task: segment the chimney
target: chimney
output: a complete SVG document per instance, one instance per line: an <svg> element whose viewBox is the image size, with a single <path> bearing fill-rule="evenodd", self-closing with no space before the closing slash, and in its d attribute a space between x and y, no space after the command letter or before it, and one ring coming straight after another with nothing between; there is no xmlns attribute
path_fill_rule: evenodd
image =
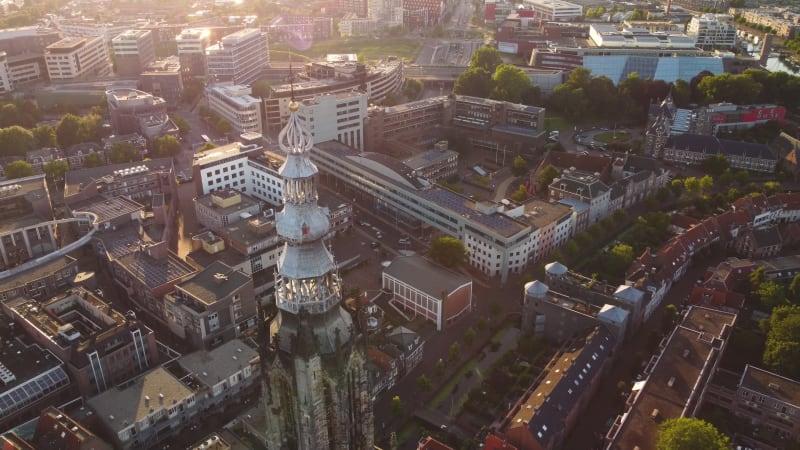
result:
<svg viewBox="0 0 800 450"><path fill-rule="evenodd" d="M162 405L164 404L164 395L163 393L159 393L159 404Z"/></svg>
<svg viewBox="0 0 800 450"><path fill-rule="evenodd" d="M150 397L146 395L144 398L145 407L149 407Z"/></svg>

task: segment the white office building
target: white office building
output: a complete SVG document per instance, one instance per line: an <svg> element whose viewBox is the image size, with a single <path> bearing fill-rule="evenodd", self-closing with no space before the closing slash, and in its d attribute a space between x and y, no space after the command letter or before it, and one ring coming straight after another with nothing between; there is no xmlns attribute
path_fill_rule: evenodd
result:
<svg viewBox="0 0 800 450"><path fill-rule="evenodd" d="M269 55L267 34L258 29L244 29L224 37L217 43L206 48L206 57L207 77L212 81L229 81L235 84L247 84L255 82L269 63Z"/></svg>
<svg viewBox="0 0 800 450"><path fill-rule="evenodd" d="M206 94L209 108L231 124L234 131L238 134L251 132L262 133L262 119L260 106L261 100L251 96L251 87L242 85L225 86L219 85L207 87Z"/></svg>
<svg viewBox="0 0 800 450"><path fill-rule="evenodd" d="M358 91L344 93L323 95L305 100L301 103L302 107L298 112L299 119L305 123L305 127L311 132L314 142L322 142L330 140L336 140L363 151L364 147L364 136L363 125L368 111L367 94Z"/></svg>
<svg viewBox="0 0 800 450"><path fill-rule="evenodd" d="M5 52L0 52L0 94L6 94L14 90L11 75L11 71L8 64L8 60Z"/></svg>
<svg viewBox="0 0 800 450"><path fill-rule="evenodd" d="M132 29L124 32L112 39L111 43L116 65L116 73L121 76L138 76L148 64L155 60L155 44L153 38L153 34L151 30Z"/></svg>
<svg viewBox="0 0 800 450"><path fill-rule="evenodd" d="M693 16L686 28L686 34L695 40L695 45L703 50L720 49L731 49L735 47L736 43L736 29L732 22L732 18L730 15L714 14L705 14L701 16Z"/></svg>
<svg viewBox="0 0 800 450"><path fill-rule="evenodd" d="M570 21L579 18L583 16L583 7L577 4L571 3L561 0L525 0L524 4L533 8L535 18L547 21Z"/></svg>
<svg viewBox="0 0 800 450"><path fill-rule="evenodd" d="M206 49L209 45L210 33L209 29L185 29L175 38L181 71L192 76L205 76L206 72Z"/></svg>
<svg viewBox="0 0 800 450"><path fill-rule="evenodd" d="M50 45L45 48L45 60L48 73L51 80L74 80L109 75L112 70L105 39L100 36L83 38L66 38Z"/></svg>
<svg viewBox="0 0 800 450"><path fill-rule="evenodd" d="M353 13L347 13L339 22L339 32L341 37L360 36L375 34L385 26L385 22L381 19L371 18L362 18Z"/></svg>

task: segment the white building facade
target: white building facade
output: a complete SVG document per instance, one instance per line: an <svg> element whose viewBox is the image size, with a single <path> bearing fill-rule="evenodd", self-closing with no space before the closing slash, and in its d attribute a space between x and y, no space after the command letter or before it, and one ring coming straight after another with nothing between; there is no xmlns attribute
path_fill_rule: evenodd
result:
<svg viewBox="0 0 800 450"><path fill-rule="evenodd" d="M269 63L269 54L267 34L258 29L244 29L224 37L217 43L206 48L205 52L206 56L207 75L211 81L230 81L236 84L249 84L256 80Z"/></svg>
<svg viewBox="0 0 800 450"><path fill-rule="evenodd" d="M48 73L51 80L73 80L86 78L92 76L102 76L110 74L111 68L106 42L102 36L83 38L67 38L45 47L45 60Z"/></svg>
<svg viewBox="0 0 800 450"><path fill-rule="evenodd" d="M206 89L206 96L209 108L231 124L234 131L238 134L250 132L262 133L262 118L260 105L261 101L251 95L251 87L242 85L232 86L211 86Z"/></svg>
<svg viewBox="0 0 800 450"><path fill-rule="evenodd" d="M298 112L299 118L306 128L309 129L315 142L323 142L331 140L337 140L360 150L364 150L364 133L363 126L368 110L367 94L356 91L346 93L332 94L319 96L303 101Z"/></svg>
<svg viewBox="0 0 800 450"><path fill-rule="evenodd" d="M732 22L732 17L728 15L705 14L701 16L693 16L687 26L686 34L695 39L696 46L705 50L718 49L731 49L735 47L736 43L736 29Z"/></svg>

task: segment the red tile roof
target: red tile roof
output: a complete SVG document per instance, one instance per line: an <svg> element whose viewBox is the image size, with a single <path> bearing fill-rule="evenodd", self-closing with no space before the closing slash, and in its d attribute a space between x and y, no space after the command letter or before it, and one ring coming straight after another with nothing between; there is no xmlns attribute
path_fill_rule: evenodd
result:
<svg viewBox="0 0 800 450"><path fill-rule="evenodd" d="M418 445L418 450L455 450L451 447L446 445L431 437L421 439Z"/></svg>
<svg viewBox="0 0 800 450"><path fill-rule="evenodd" d="M497 435L493 433L489 433L486 437L483 449L486 450L518 450L518 448L510 443L504 438Z"/></svg>

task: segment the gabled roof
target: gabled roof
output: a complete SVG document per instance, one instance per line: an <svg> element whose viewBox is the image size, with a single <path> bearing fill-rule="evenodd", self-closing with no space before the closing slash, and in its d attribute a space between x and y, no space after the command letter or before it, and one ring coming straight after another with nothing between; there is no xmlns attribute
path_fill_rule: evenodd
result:
<svg viewBox="0 0 800 450"><path fill-rule="evenodd" d="M766 228L756 229L750 231L756 248L770 247L782 244L782 240L777 226L774 226Z"/></svg>
<svg viewBox="0 0 800 450"><path fill-rule="evenodd" d="M721 139L713 136L687 133L682 135L671 136L664 147L670 148L698 153L704 153L710 156L718 154L734 156L739 156L762 159L777 160L775 153L765 144L752 143Z"/></svg>

